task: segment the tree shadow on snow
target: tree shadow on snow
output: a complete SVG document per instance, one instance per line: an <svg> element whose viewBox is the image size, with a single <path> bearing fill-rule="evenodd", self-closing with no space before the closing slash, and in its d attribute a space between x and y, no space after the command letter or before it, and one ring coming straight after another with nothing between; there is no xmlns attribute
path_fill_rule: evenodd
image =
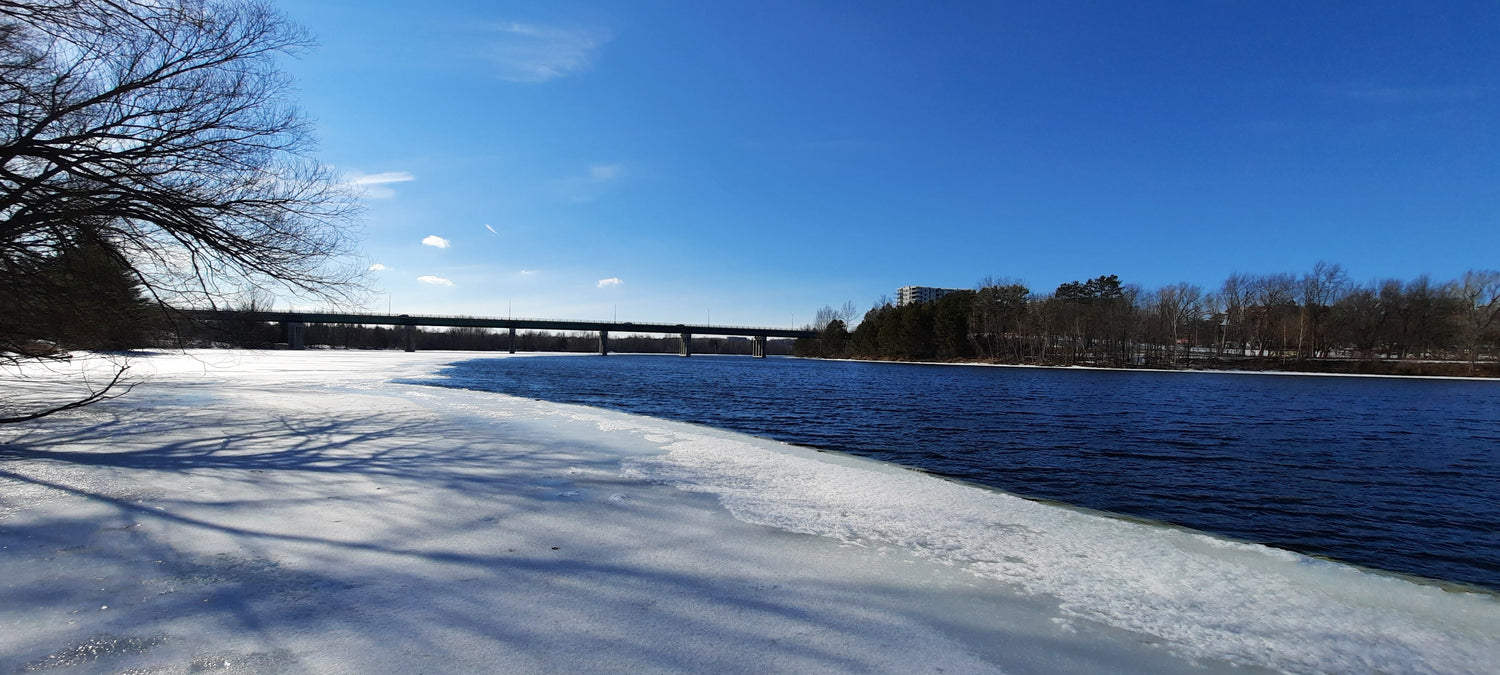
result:
<svg viewBox="0 0 1500 675"><path fill-rule="evenodd" d="M789 566L775 547L744 545L745 538L766 536L764 528L722 521L711 498L635 483L619 475L618 453L521 425L409 414L250 413L211 407L146 409L115 417L97 415L35 427L0 445L0 495L23 485L36 495L0 524L0 571L12 579L0 592L0 623L19 628L0 641L0 672L71 665L85 669L151 668L181 673L235 663L252 671L399 670L609 670L764 672L906 670L923 653L911 626L978 636L969 646L988 640L986 660L1023 641L1080 668L1101 657L1055 635L1016 625L1000 631L948 613L962 590L919 592L874 573L838 578ZM288 522L322 516L357 520L343 531L325 522ZM963 649L951 649L952 665L973 664ZM1024 662L1005 664L1011 672L1027 672ZM797 535L779 534L789 546L799 545ZM220 431L212 438L200 437L205 425ZM184 479L200 489L183 492Z"/></svg>

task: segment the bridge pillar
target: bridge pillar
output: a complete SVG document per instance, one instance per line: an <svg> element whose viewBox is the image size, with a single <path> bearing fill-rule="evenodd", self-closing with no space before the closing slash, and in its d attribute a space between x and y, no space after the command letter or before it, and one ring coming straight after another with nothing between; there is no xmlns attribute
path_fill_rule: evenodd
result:
<svg viewBox="0 0 1500 675"><path fill-rule="evenodd" d="M692 333L680 333L680 347L679 352L680 356L687 357L691 356L692 351L691 348Z"/></svg>
<svg viewBox="0 0 1500 675"><path fill-rule="evenodd" d="M305 339L306 325L301 322L283 322L288 348L294 350L300 350L305 348Z"/></svg>
<svg viewBox="0 0 1500 675"><path fill-rule="evenodd" d="M416 352L415 326L411 325L406 325L404 328L404 350L407 352Z"/></svg>
<svg viewBox="0 0 1500 675"><path fill-rule="evenodd" d="M516 329L512 326L509 330L509 353L513 354L516 353Z"/></svg>
<svg viewBox="0 0 1500 675"><path fill-rule="evenodd" d="M601 356L609 354L608 347L608 330L599 330L599 353Z"/></svg>
<svg viewBox="0 0 1500 675"><path fill-rule="evenodd" d="M766 354L767 336L761 335L757 335L751 337L752 345L752 354L754 358L766 358Z"/></svg>

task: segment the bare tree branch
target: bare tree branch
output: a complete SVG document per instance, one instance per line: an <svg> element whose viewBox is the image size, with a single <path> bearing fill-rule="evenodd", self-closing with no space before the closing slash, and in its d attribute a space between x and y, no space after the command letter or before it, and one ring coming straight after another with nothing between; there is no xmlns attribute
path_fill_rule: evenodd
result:
<svg viewBox="0 0 1500 675"><path fill-rule="evenodd" d="M91 404L125 395L134 388L135 383L130 383L124 386L123 390L110 394L120 382L129 367L125 365L118 368L109 382L101 388L93 389L84 397L19 415L0 417L0 424L17 423L38 419L58 413L83 407Z"/></svg>
<svg viewBox="0 0 1500 675"><path fill-rule="evenodd" d="M259 0L0 0L0 280L10 292L0 299L0 354L12 362L29 358L28 346L49 336L36 334L37 318L78 296L59 281L57 260L79 249L102 250L160 304L215 307L247 289L340 302L354 301L363 291L364 270L353 261L358 200L330 169L314 160L311 126L290 99L289 79L276 62L311 45L307 33ZM56 407L55 413L102 399L94 395Z"/></svg>

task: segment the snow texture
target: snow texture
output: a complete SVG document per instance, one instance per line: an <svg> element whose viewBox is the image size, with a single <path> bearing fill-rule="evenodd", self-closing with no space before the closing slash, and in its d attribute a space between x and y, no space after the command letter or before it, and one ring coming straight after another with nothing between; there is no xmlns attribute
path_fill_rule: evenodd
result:
<svg viewBox="0 0 1500 675"><path fill-rule="evenodd" d="M1259 672L1479 673L1500 662L1500 605L1491 594L1459 592L1262 547L1036 502L895 467L685 424L486 393L391 383L473 354L320 351L261 353L207 351L132 359L144 382L127 397L42 421L0 429L0 672L575 672ZM21 399L40 396L71 374L34 370L3 394ZM80 358L73 368L105 368L100 360Z"/></svg>

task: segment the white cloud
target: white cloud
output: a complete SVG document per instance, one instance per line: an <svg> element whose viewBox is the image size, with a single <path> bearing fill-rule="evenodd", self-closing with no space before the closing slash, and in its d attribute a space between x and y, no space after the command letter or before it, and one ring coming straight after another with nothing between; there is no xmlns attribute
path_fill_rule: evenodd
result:
<svg viewBox="0 0 1500 675"><path fill-rule="evenodd" d="M421 243L424 245L442 249L450 247L451 243L449 240L435 235L429 235L423 239Z"/></svg>
<svg viewBox="0 0 1500 675"><path fill-rule="evenodd" d="M490 225L485 223L484 227L492 233L498 235L498 232Z"/></svg>
<svg viewBox="0 0 1500 675"><path fill-rule="evenodd" d="M436 285L448 287L453 287L454 283L448 279L436 276L427 275L417 277L418 282L432 285Z"/></svg>
<svg viewBox="0 0 1500 675"><path fill-rule="evenodd" d="M523 276L530 276L536 274L538 270L531 270L523 269L518 273Z"/></svg>
<svg viewBox="0 0 1500 675"><path fill-rule="evenodd" d="M626 173L624 164L595 164L588 167L586 173L565 178L556 182L556 186L564 197L574 202L590 202L601 196L610 185L622 179Z"/></svg>
<svg viewBox="0 0 1500 675"><path fill-rule="evenodd" d="M603 288L622 285L623 281L617 277L611 277L613 278L602 279L597 282L597 288Z"/></svg>
<svg viewBox="0 0 1500 675"><path fill-rule="evenodd" d="M391 269L385 265L378 263L376 263L371 265L368 269L368 271L385 271Z"/></svg>
<svg viewBox="0 0 1500 675"><path fill-rule="evenodd" d="M496 67L498 76L503 80L519 83L541 83L587 70L591 66L596 52L613 37L607 31L584 29L567 29L516 23L495 26L496 38L484 49L484 54Z"/></svg>
<svg viewBox="0 0 1500 675"><path fill-rule="evenodd" d="M355 173L350 175L349 182L356 185L365 185L380 184L400 182L406 182L414 180L414 176L408 172L382 172L374 174L367 174Z"/></svg>
<svg viewBox="0 0 1500 675"><path fill-rule="evenodd" d="M394 190L386 186L390 184L413 181L415 177L409 172L384 172L373 174L364 174L356 172L346 175L346 184L351 186L357 190L365 197L373 199L386 199L393 198L396 194Z"/></svg>

